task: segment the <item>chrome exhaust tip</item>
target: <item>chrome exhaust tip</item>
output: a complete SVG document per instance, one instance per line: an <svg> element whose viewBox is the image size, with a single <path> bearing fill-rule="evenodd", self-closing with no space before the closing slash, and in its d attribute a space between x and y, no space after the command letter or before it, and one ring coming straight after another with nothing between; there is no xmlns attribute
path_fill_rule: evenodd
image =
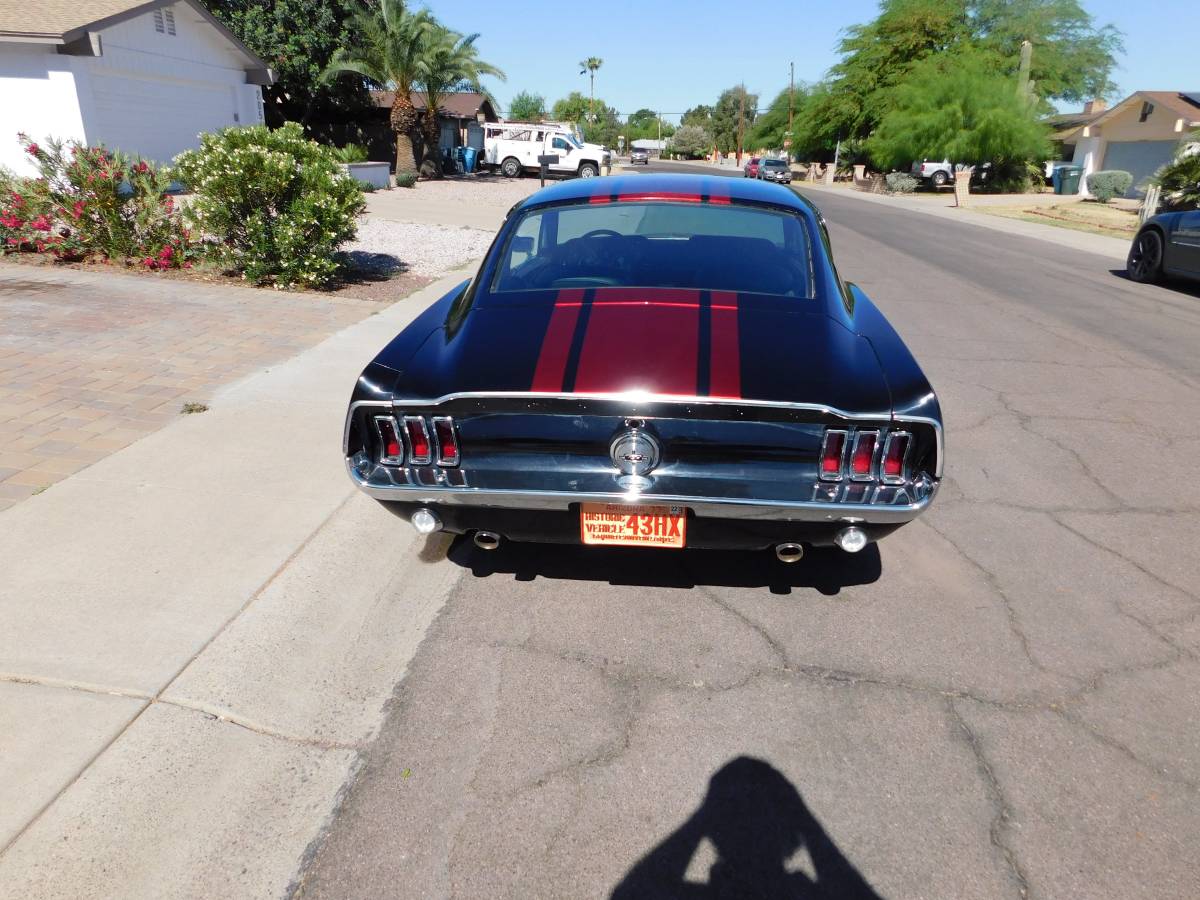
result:
<svg viewBox="0 0 1200 900"><path fill-rule="evenodd" d="M495 533L484 531L477 531L473 539L476 546L482 550L493 551L499 548L502 539L501 536Z"/></svg>
<svg viewBox="0 0 1200 900"><path fill-rule="evenodd" d="M781 562L788 563L794 563L800 561L804 555L804 549L801 544L792 542L786 542L776 545L775 550L776 556Z"/></svg>
<svg viewBox="0 0 1200 900"><path fill-rule="evenodd" d="M844 551L850 553L856 553L864 549L869 541L866 532L856 526L849 526L839 530L836 534L834 540L837 546Z"/></svg>
<svg viewBox="0 0 1200 900"><path fill-rule="evenodd" d="M413 512L410 522L416 531L422 535L427 535L441 530L442 523L439 517L431 510L427 508L421 508Z"/></svg>

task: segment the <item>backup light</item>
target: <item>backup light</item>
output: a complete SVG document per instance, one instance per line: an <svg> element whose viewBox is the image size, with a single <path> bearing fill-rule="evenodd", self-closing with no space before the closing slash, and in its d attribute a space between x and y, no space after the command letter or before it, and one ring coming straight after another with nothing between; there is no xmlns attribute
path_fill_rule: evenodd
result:
<svg viewBox="0 0 1200 900"><path fill-rule="evenodd" d="M834 540L838 547L847 553L856 553L864 549L868 542L867 534L862 529L855 526L849 526L837 531Z"/></svg>
<svg viewBox="0 0 1200 900"><path fill-rule="evenodd" d="M410 520L415 530L419 533L424 535L433 533L441 529L442 523L436 514L430 510L425 508L420 508L413 513Z"/></svg>

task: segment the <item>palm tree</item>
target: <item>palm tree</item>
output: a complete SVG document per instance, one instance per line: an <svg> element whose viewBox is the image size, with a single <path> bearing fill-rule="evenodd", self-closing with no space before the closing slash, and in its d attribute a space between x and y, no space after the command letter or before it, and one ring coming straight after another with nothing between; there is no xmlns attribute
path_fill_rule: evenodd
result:
<svg viewBox="0 0 1200 900"><path fill-rule="evenodd" d="M598 57L589 57L579 63L581 70L580 74L588 73L590 78L589 120L594 121L594 77L595 71L601 67L603 63L602 59Z"/></svg>
<svg viewBox="0 0 1200 900"><path fill-rule="evenodd" d="M479 58L475 43L479 34L462 35L439 25L430 30L415 73L414 83L425 92L425 112L423 122L426 150L424 162L431 162L436 174L441 174L439 109L446 94L465 89L476 91L491 100L481 83L482 76L489 76L504 80L506 76L499 68Z"/></svg>
<svg viewBox="0 0 1200 900"><path fill-rule="evenodd" d="M406 8L404 0L379 0L378 7L360 8L353 16L351 31L360 35L357 46L337 49L322 76L331 77L347 72L356 74L375 86L393 91L394 97L389 118L390 125L396 136L396 174L415 172L416 168L413 147L413 139L418 117L410 96L430 33L437 23L425 9L413 12Z"/></svg>

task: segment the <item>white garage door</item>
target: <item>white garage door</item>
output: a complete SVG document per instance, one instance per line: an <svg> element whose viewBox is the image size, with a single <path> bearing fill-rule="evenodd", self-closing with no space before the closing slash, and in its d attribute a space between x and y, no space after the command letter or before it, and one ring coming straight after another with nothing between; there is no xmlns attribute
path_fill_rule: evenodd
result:
<svg viewBox="0 0 1200 900"><path fill-rule="evenodd" d="M1177 141L1138 141L1130 142L1111 143L1107 146L1102 168L1106 170L1122 170L1130 172L1133 176L1132 187L1126 196L1141 196L1144 192L1144 182L1162 166L1172 159L1178 146Z"/></svg>
<svg viewBox="0 0 1200 900"><path fill-rule="evenodd" d="M88 143L99 143L161 162L168 162L181 151L199 145L198 133L235 125L237 105L236 87L228 85L149 79L121 75L95 74L92 79L94 105L94 127L87 127Z"/></svg>

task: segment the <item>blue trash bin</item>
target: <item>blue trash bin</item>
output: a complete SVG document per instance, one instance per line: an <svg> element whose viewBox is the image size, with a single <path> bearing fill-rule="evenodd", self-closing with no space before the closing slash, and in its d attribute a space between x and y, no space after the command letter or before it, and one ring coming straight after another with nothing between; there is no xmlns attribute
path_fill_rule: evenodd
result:
<svg viewBox="0 0 1200 900"><path fill-rule="evenodd" d="M477 148L468 146L464 150L464 171L469 173L474 171L478 153Z"/></svg>
<svg viewBox="0 0 1200 900"><path fill-rule="evenodd" d="M1053 193L1058 194L1062 194L1061 180L1062 168L1061 166L1055 166L1052 171L1051 180L1053 188Z"/></svg>

